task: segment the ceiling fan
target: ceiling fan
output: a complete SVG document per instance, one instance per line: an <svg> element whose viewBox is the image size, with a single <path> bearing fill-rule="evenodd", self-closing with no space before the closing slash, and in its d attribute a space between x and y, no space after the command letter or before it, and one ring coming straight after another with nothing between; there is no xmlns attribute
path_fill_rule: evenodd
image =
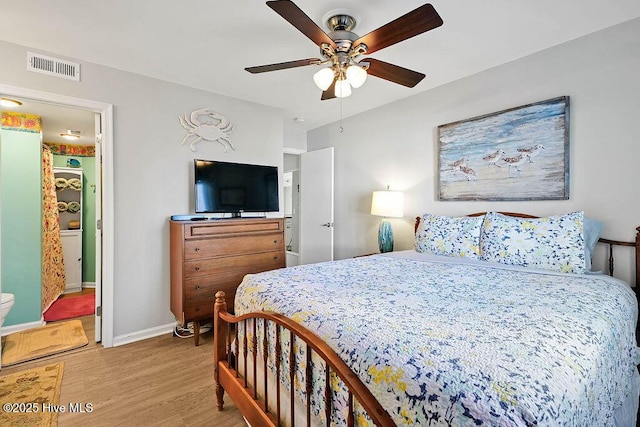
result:
<svg viewBox="0 0 640 427"><path fill-rule="evenodd" d="M298 7L290 0L266 1L267 5L319 46L322 58L310 58L266 65L244 68L251 73L260 73L311 65L329 65L314 74L314 83L323 91L321 100L350 96L352 87L357 88L365 82L367 74L409 87L414 87L424 78L424 74L372 58L361 58L364 54L369 54L441 26L443 21L431 4L426 4L400 17L361 37L351 31L355 27L356 21L352 16L345 14L337 14L328 18L326 24L331 31L327 34Z"/></svg>

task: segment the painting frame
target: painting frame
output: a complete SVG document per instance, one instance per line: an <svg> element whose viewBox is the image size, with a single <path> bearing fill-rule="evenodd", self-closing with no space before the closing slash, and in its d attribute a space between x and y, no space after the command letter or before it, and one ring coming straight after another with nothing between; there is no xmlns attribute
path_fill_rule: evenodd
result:
<svg viewBox="0 0 640 427"><path fill-rule="evenodd" d="M437 126L437 162L437 201L509 201L568 200L570 195L569 122L570 103L569 96L561 96Z"/></svg>

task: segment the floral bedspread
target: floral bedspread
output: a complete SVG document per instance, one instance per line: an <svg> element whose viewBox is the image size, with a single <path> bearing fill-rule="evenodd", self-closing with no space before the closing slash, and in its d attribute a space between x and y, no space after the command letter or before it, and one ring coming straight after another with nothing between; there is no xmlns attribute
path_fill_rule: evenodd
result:
<svg viewBox="0 0 640 427"><path fill-rule="evenodd" d="M488 264L427 261L394 256L377 255L331 262L306 265L246 276L235 296L235 314L264 310L279 312L294 319L314 331L334 349L368 387L398 425L442 426L610 426L614 424L613 413L629 393L632 374L636 368L635 324L637 319L636 299L628 284L605 276L549 273L513 268L497 268Z"/></svg>

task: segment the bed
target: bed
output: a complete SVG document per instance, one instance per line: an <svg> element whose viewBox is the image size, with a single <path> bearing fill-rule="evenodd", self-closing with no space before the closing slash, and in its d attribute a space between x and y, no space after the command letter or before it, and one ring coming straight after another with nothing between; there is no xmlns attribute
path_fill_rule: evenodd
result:
<svg viewBox="0 0 640 427"><path fill-rule="evenodd" d="M546 218L491 212L456 218L425 214L417 220L415 249L295 267L246 276L236 293L235 315L228 314L223 292L218 293L214 309L214 359L218 410L222 410L225 391L251 425L371 425L634 426L640 388L636 334L638 312L636 296L628 284L607 275L590 273L589 259L599 236L581 212ZM640 253L640 226L634 242L602 241L610 245L634 246L636 263Z"/></svg>

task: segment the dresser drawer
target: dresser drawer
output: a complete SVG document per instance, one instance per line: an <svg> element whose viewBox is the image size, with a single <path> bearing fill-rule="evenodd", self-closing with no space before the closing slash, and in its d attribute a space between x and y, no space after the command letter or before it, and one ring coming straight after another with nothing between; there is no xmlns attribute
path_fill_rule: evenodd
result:
<svg viewBox="0 0 640 427"><path fill-rule="evenodd" d="M241 221L235 220L215 220L212 222L185 225L184 234L185 239L188 239L211 236L219 236L233 234L264 233L283 232L282 220L278 219L261 219L257 220L245 220Z"/></svg>
<svg viewBox="0 0 640 427"><path fill-rule="evenodd" d="M209 297L213 302L216 292L220 291L224 291L228 296L230 292L234 292L239 285L246 274L257 273L274 269L284 267L283 263L271 263L252 266L243 269L216 274L187 278L184 283L184 288L185 300L195 299Z"/></svg>
<svg viewBox="0 0 640 427"><path fill-rule="evenodd" d="M220 257L270 251L283 250L284 245L282 232L277 234L271 234L248 236L222 237L216 237L200 240L193 240L185 241L184 246L184 256L185 260L190 260L215 257Z"/></svg>
<svg viewBox="0 0 640 427"><path fill-rule="evenodd" d="M185 305L184 316L185 314L185 319L191 320L206 317L213 317L213 301L209 299L202 299L200 300L188 301Z"/></svg>
<svg viewBox="0 0 640 427"><path fill-rule="evenodd" d="M185 280L185 300L188 301L192 299L205 298L210 298L213 302L216 292L222 290L227 294L231 291L235 292L235 290L239 285L247 272L245 271L236 271L230 273L211 275L192 278Z"/></svg>
<svg viewBox="0 0 640 427"><path fill-rule="evenodd" d="M234 299L237 288L242 279L240 276L239 281L232 280L225 283L196 283L186 284L185 293L185 318L190 319L199 317L210 316L213 314L213 307L215 299L215 293L219 291L224 291L227 304L227 310L233 313L234 305Z"/></svg>
<svg viewBox="0 0 640 427"><path fill-rule="evenodd" d="M269 269L284 267L284 255L282 251L273 251L260 253L214 258L207 258L188 261L184 262L184 270L185 278L198 277L205 275L218 274L232 270L241 269L246 272L248 268L259 266L272 265L278 266Z"/></svg>

